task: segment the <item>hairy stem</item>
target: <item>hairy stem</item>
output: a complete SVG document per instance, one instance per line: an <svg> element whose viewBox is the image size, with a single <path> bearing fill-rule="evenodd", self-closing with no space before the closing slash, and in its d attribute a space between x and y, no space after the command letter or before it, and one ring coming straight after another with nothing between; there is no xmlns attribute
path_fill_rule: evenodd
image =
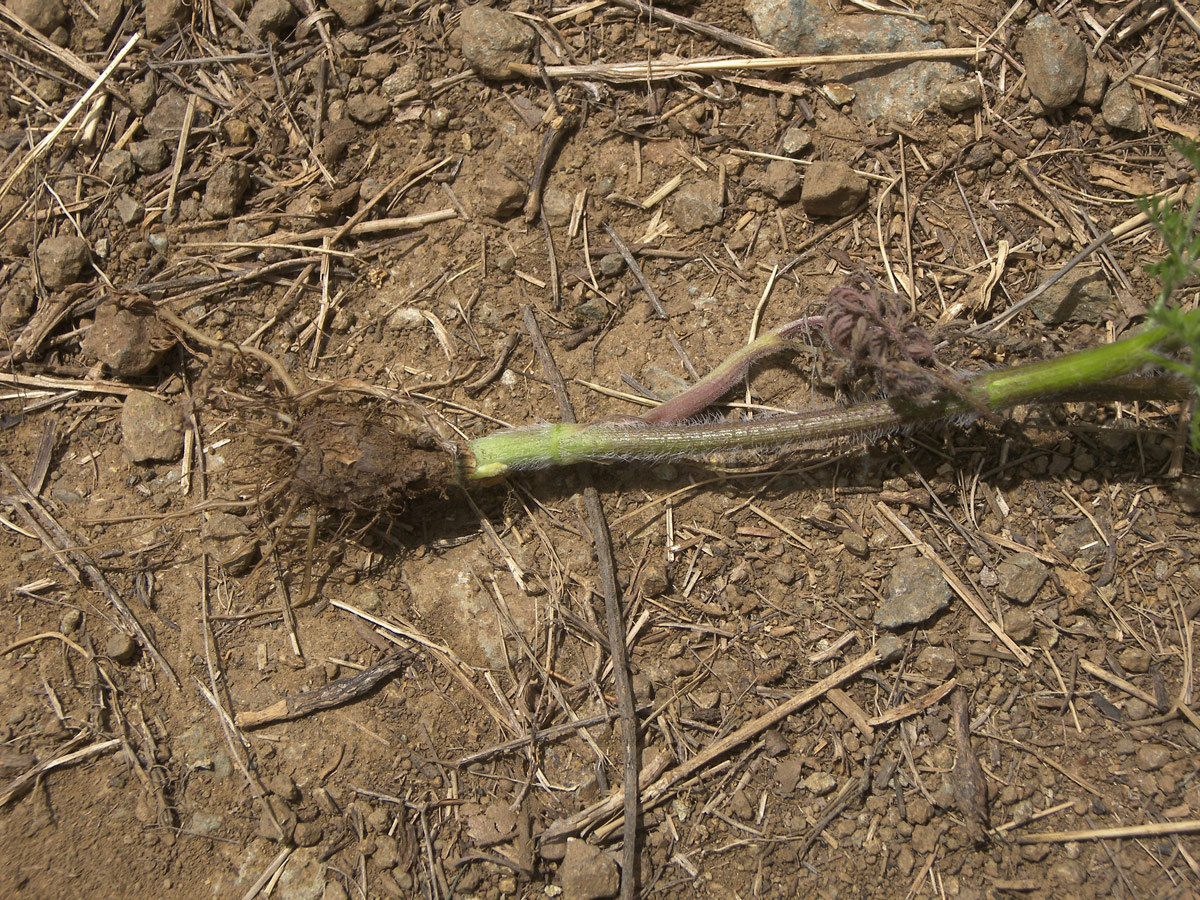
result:
<svg viewBox="0 0 1200 900"><path fill-rule="evenodd" d="M1154 350L1171 347L1173 335L1167 328L1148 328L1118 342L1012 368L976 375L964 381L962 394L944 394L926 403L904 398L867 402L852 406L740 421L688 424L656 424L654 419L586 424L550 424L503 431L470 442L458 463L458 480L465 482L496 479L514 471L595 461L672 458L726 451L764 448L844 437L866 437L895 428L987 410L995 413L1024 404L1066 399L1081 392L1104 395L1106 383L1118 397L1129 388L1113 381L1134 374L1159 359ZM743 371L757 356L749 346L718 372ZM1163 399L1175 399L1178 393L1164 382L1161 393ZM701 384L706 396L712 384L707 378ZM776 341L780 336L773 332L764 338Z"/></svg>

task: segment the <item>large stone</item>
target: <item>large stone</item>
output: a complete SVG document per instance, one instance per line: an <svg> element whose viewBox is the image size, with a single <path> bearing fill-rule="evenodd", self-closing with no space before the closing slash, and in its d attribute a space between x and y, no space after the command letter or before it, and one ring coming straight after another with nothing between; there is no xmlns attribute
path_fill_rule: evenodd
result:
<svg viewBox="0 0 1200 900"><path fill-rule="evenodd" d="M1070 321L1098 324L1105 320L1111 300L1111 291L1101 268L1097 266L1085 266L1081 265L1065 275L1060 281L1053 285L1031 304L1030 309L1041 322L1048 324L1059 324Z"/></svg>
<svg viewBox="0 0 1200 900"><path fill-rule="evenodd" d="M376 12L378 8L377 0L326 0L326 4L338 17L346 25L352 27L358 27L366 24Z"/></svg>
<svg viewBox="0 0 1200 900"><path fill-rule="evenodd" d="M250 185L250 171L247 165L241 162L228 162L217 167L207 183L203 200L204 209L215 218L227 218L236 214Z"/></svg>
<svg viewBox="0 0 1200 900"><path fill-rule="evenodd" d="M1049 14L1040 14L1030 21L1018 43L1017 47L1026 68L1027 83L1031 93L1045 108L1051 110L1063 108L1075 100L1083 87L1087 69L1087 55L1083 44L1073 32Z"/></svg>
<svg viewBox="0 0 1200 900"><path fill-rule="evenodd" d="M534 30L517 16L481 5L468 6L460 15L459 28L462 55L475 71L485 78L502 79L510 77L512 64L528 62L535 38Z"/></svg>
<svg viewBox="0 0 1200 900"><path fill-rule="evenodd" d="M292 30L298 19L298 13L288 0L257 0L248 17L246 23L250 31L264 41L269 37L281 37Z"/></svg>
<svg viewBox="0 0 1200 900"><path fill-rule="evenodd" d="M76 235L60 235L43 240L38 246L35 252L40 277L47 288L52 291L62 290L80 279L89 261L89 252L86 243Z"/></svg>
<svg viewBox="0 0 1200 900"><path fill-rule="evenodd" d="M48 35L60 26L66 24L68 13L66 3L62 0L7 0L5 5L10 11L43 34Z"/></svg>
<svg viewBox="0 0 1200 900"><path fill-rule="evenodd" d="M720 186L715 180L707 179L683 186L673 197L672 206L674 223L684 232L693 232L717 225L721 221L723 212Z"/></svg>
<svg viewBox="0 0 1200 900"><path fill-rule="evenodd" d="M1110 127L1135 133L1144 133L1147 129L1147 121L1141 102L1132 88L1127 82L1122 82L1110 88L1105 94L1101 107L1101 113L1104 120Z"/></svg>
<svg viewBox="0 0 1200 900"><path fill-rule="evenodd" d="M582 840L568 839L566 853L558 873L563 900L600 900L616 896L620 885L620 875L616 862L602 850Z"/></svg>
<svg viewBox="0 0 1200 900"><path fill-rule="evenodd" d="M944 46L935 40L930 26L901 16L851 14L838 16L828 10L823 0L746 0L746 10L760 37L785 53L803 55L822 55L920 50ZM852 88L856 95L854 110L865 117L910 120L937 101L940 86L963 75L963 69L952 63L920 60L905 63L820 67L817 72L822 80L841 82Z"/></svg>
<svg viewBox="0 0 1200 900"><path fill-rule="evenodd" d="M885 629L894 630L924 623L949 605L951 593L945 578L937 564L925 558L909 558L898 561L890 574L888 595L878 608L874 617L875 624Z"/></svg>
<svg viewBox="0 0 1200 900"><path fill-rule="evenodd" d="M182 0L146 0L145 7L146 32L149 37L159 39L172 35L187 18L191 7Z"/></svg>
<svg viewBox="0 0 1200 900"><path fill-rule="evenodd" d="M868 185L865 179L844 163L822 161L810 166L805 177L801 197L802 206L808 215L814 217L838 217L850 214L858 208L867 195Z"/></svg>
<svg viewBox="0 0 1200 900"><path fill-rule="evenodd" d="M143 391L133 391L127 397L122 408L121 421L123 437L123 449L133 462L148 462L157 460L176 461L183 451L183 424L179 409L174 404Z"/></svg>
<svg viewBox="0 0 1200 900"><path fill-rule="evenodd" d="M124 308L113 302L105 302L98 307L94 322L82 341L82 349L85 355L104 364L113 375L119 377L139 376L147 373L158 363L172 342L169 332L153 314L136 309Z"/></svg>

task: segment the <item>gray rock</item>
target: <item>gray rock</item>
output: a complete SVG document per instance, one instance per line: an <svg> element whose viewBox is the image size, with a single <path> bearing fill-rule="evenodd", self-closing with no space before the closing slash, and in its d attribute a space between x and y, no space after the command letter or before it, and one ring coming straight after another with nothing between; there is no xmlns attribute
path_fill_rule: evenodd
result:
<svg viewBox="0 0 1200 900"><path fill-rule="evenodd" d="M203 811L196 811L192 816L187 826L187 832L198 835L207 835L214 834L220 830L224 824L223 818L220 814Z"/></svg>
<svg viewBox="0 0 1200 900"><path fill-rule="evenodd" d="M1026 68L1027 83L1031 93L1045 108L1051 110L1063 108L1075 100L1083 87L1087 68L1087 55L1083 44L1075 34L1051 15L1044 13L1033 18L1027 26L1017 46Z"/></svg>
<svg viewBox="0 0 1200 900"><path fill-rule="evenodd" d="M885 634L878 637L875 647L881 663L885 664L896 661L902 658L906 650L907 643L905 639L897 635Z"/></svg>
<svg viewBox="0 0 1200 900"><path fill-rule="evenodd" d="M167 164L170 158L169 150L163 141L152 139L134 142L129 146L132 160L137 169L146 173L155 173L162 170Z"/></svg>
<svg viewBox="0 0 1200 900"><path fill-rule="evenodd" d="M133 108L139 115L146 115L153 109L157 95L157 90L152 77L134 83L128 90L130 101Z"/></svg>
<svg viewBox="0 0 1200 900"><path fill-rule="evenodd" d="M867 181L842 162L818 162L809 167L804 179L801 202L806 213L813 217L837 217L847 215L857 209L866 197L868 189Z"/></svg>
<svg viewBox="0 0 1200 900"><path fill-rule="evenodd" d="M384 78L381 86L385 95L392 98L416 88L420 81L420 68L415 62L409 61L400 64L393 73Z"/></svg>
<svg viewBox="0 0 1200 900"><path fill-rule="evenodd" d="M292 803L300 800L301 794L292 777L284 771L266 779L264 785L270 792L280 797L287 802ZM213 521L210 517L209 524Z"/></svg>
<svg viewBox="0 0 1200 900"><path fill-rule="evenodd" d="M745 8L760 37L786 53L821 55L916 50L944 46L935 40L930 26L903 17L883 15L835 15L819 0L747 0ZM917 61L885 66L860 66L818 67L818 76L826 82L841 82L853 89L857 96L855 111L869 118L883 117L908 120L936 102L939 89L943 84L962 76L963 69L953 63Z"/></svg>
<svg viewBox="0 0 1200 900"><path fill-rule="evenodd" d="M569 223L574 207L574 198L566 192L558 188L551 186L544 189L542 199L541 210L547 221L553 227L564 227Z"/></svg>
<svg viewBox="0 0 1200 900"><path fill-rule="evenodd" d="M797 127L790 127L784 133L780 142L780 153L785 156L796 157L810 150L813 146L813 140L811 134L808 130Z"/></svg>
<svg viewBox="0 0 1200 900"><path fill-rule="evenodd" d="M899 561L892 570L889 580L888 595L878 608L874 617L875 624L885 629L894 630L925 622L950 604L951 591L939 567L933 561L923 558L907 558Z"/></svg>
<svg viewBox="0 0 1200 900"><path fill-rule="evenodd" d="M1026 609L1018 608L1006 615L1004 621L1004 628L1009 637L1018 643L1024 643L1030 640L1035 634L1035 622L1030 612Z"/></svg>
<svg viewBox="0 0 1200 900"><path fill-rule="evenodd" d="M1133 674L1144 674L1148 672L1152 661L1152 653L1140 647L1130 647L1120 652L1117 658L1122 668L1127 672Z"/></svg>
<svg viewBox="0 0 1200 900"><path fill-rule="evenodd" d="M954 673L957 664L955 654L950 648L942 646L937 647L929 646L921 650L917 655L914 666L917 671L940 681L947 679Z"/></svg>
<svg viewBox="0 0 1200 900"><path fill-rule="evenodd" d="M1171 752L1169 748L1160 744L1152 743L1146 743L1139 746L1135 754L1135 762L1139 769L1146 772L1156 771L1164 767L1171 759Z"/></svg>
<svg viewBox="0 0 1200 900"><path fill-rule="evenodd" d="M156 100L153 106L143 119L143 125L150 136L166 139L173 144L178 141L187 107L187 99L179 91L168 91ZM204 127L207 123L207 117L199 110L195 110L192 122L194 127Z"/></svg>
<svg viewBox="0 0 1200 900"><path fill-rule="evenodd" d="M122 409L121 422L123 437L123 449L132 461L140 463L158 460L175 462L183 451L183 427L180 412L174 404L142 391L132 391L126 398Z"/></svg>
<svg viewBox="0 0 1200 900"><path fill-rule="evenodd" d="M129 635L118 632L110 637L105 645L105 655L119 664L127 664L135 658L138 648L136 641Z"/></svg>
<svg viewBox="0 0 1200 900"><path fill-rule="evenodd" d="M201 536L205 551L211 554L218 564L232 575L244 574L259 558L259 544L252 531L241 518L225 512L214 512L209 514L201 529ZM285 791L276 791L285 801L294 799Z"/></svg>
<svg viewBox="0 0 1200 900"><path fill-rule="evenodd" d="M1085 518L1064 527L1055 540L1055 547L1069 562L1080 558L1087 562L1098 558L1104 553L1104 545L1091 522Z"/></svg>
<svg viewBox="0 0 1200 900"><path fill-rule="evenodd" d="M1060 324L1068 321L1098 324L1105 320L1112 297L1111 291L1100 267L1081 265L1069 272L1058 282L1031 303L1030 309L1041 322L1048 324Z"/></svg>
<svg viewBox="0 0 1200 900"><path fill-rule="evenodd" d="M300 850L294 852L282 874L278 886L279 900L321 900L325 892L325 866L316 850L301 845ZM296 844L299 844L300 826L295 826Z"/></svg>
<svg viewBox="0 0 1200 900"><path fill-rule="evenodd" d="M675 194L672 201L672 216L676 225L685 232L695 232L720 224L723 215L722 198L719 184L710 178L705 180L684 185Z"/></svg>
<svg viewBox="0 0 1200 900"><path fill-rule="evenodd" d="M347 111L351 119L364 125L373 126L380 124L386 119L390 112L390 103L378 92L360 92L350 96L347 101Z"/></svg>
<svg viewBox="0 0 1200 900"><path fill-rule="evenodd" d="M601 258L597 268L601 275L608 277L614 277L620 274L624 269L626 264L624 258L618 253L613 252L605 255Z"/></svg>
<svg viewBox="0 0 1200 900"><path fill-rule="evenodd" d="M252 33L265 41L269 36L280 37L292 30L298 20L298 13L288 0L257 0L246 21L247 26Z"/></svg>
<svg viewBox="0 0 1200 900"><path fill-rule="evenodd" d="M796 163L782 160L773 160L768 165L760 186L764 192L782 204L794 203L800 197L805 179Z"/></svg>
<svg viewBox="0 0 1200 900"><path fill-rule="evenodd" d="M130 377L146 374L160 361L165 351L172 343L170 333L153 314L139 309L122 307L114 302L104 302L97 309L94 322L82 341L82 350L86 356L104 364L112 375L119 377Z"/></svg>
<svg viewBox="0 0 1200 900"><path fill-rule="evenodd" d="M976 108L982 104L983 97L978 81L974 79L965 79L944 84L938 94L939 104L943 110L952 113L957 113Z"/></svg>
<svg viewBox="0 0 1200 900"><path fill-rule="evenodd" d="M246 164L239 161L224 164L216 167L206 186L203 201L203 207L213 218L227 218L236 214L250 185L250 170Z"/></svg>
<svg viewBox="0 0 1200 900"><path fill-rule="evenodd" d="M7 0L5 7L44 35L50 35L53 31L67 22L68 12L66 3L62 0Z"/></svg>
<svg viewBox="0 0 1200 900"><path fill-rule="evenodd" d="M814 795L818 797L831 793L837 788L837 778L829 772L813 772L804 778L801 784Z"/></svg>
<svg viewBox="0 0 1200 900"><path fill-rule="evenodd" d="M483 174L478 185L478 199L475 211L484 216L500 220L507 219L521 211L525 202L526 190L522 183L510 177L497 167L489 167Z"/></svg>
<svg viewBox="0 0 1200 900"><path fill-rule="evenodd" d="M182 0L146 0L145 7L146 33L151 38L160 39L174 34L179 26L188 18L191 7Z"/></svg>
<svg viewBox="0 0 1200 900"><path fill-rule="evenodd" d="M299 847L313 847L320 843L323 836L323 829L320 823L315 821L301 822L297 823L296 827L293 834L293 839Z"/></svg>
<svg viewBox="0 0 1200 900"><path fill-rule="evenodd" d="M128 227L135 225L144 218L145 210L144 205L134 197L128 194L121 194L114 203L114 208L121 222Z"/></svg>
<svg viewBox="0 0 1200 900"><path fill-rule="evenodd" d="M124 184L129 182L134 178L135 168L131 151L124 150L112 150L105 154L101 159L98 169L98 174L103 180L116 184Z"/></svg>
<svg viewBox="0 0 1200 900"><path fill-rule="evenodd" d="M855 530L847 528L840 535L841 542L848 552L861 559L866 559L869 554L869 545L865 538Z"/></svg>
<svg viewBox="0 0 1200 900"><path fill-rule="evenodd" d="M31 289L22 284L16 284L4 296L3 300L0 304L0 326L8 328L14 328L26 322L32 314L36 305L36 298Z"/></svg>
<svg viewBox="0 0 1200 900"><path fill-rule="evenodd" d="M535 33L531 27L515 15L480 5L468 6L460 15L459 28L462 55L474 70L484 78L503 79L510 76L510 65L528 61L534 43Z"/></svg>
<svg viewBox="0 0 1200 900"><path fill-rule="evenodd" d="M63 614L60 620L59 628L62 633L69 635L78 630L82 623L83 619L82 611L75 608L69 608Z"/></svg>
<svg viewBox="0 0 1200 900"><path fill-rule="evenodd" d="M376 52L368 55L362 62L359 74L364 78L368 78L382 82L393 72L396 62L395 58L389 53Z"/></svg>
<svg viewBox="0 0 1200 900"><path fill-rule="evenodd" d="M1127 82L1122 82L1108 89L1101 104L1101 114L1106 124L1113 128L1136 133L1144 133L1147 128L1146 116L1138 97Z"/></svg>
<svg viewBox="0 0 1200 900"><path fill-rule="evenodd" d="M1062 859L1052 864L1048 871L1048 880L1053 884L1063 886L1080 886L1087 880L1087 870L1080 861L1071 859Z"/></svg>
<svg viewBox="0 0 1200 900"><path fill-rule="evenodd" d="M1089 57L1084 83L1077 102L1092 108L1101 106L1110 77L1107 69L1095 58Z"/></svg>
<svg viewBox="0 0 1200 900"><path fill-rule="evenodd" d="M1027 605L1032 601L1048 577L1048 568L1031 552L1019 552L1001 562L996 569L999 590L1008 599L1018 604Z"/></svg>
<svg viewBox="0 0 1200 900"><path fill-rule="evenodd" d="M611 857L598 848L581 840L569 839L563 861L559 868L558 879L563 891L563 900L599 900L616 896L619 889L620 877L617 865Z"/></svg>
<svg viewBox="0 0 1200 900"><path fill-rule="evenodd" d="M326 4L346 26L357 27L364 25L374 16L378 9L377 0L326 0Z"/></svg>
<svg viewBox="0 0 1200 900"><path fill-rule="evenodd" d="M35 252L40 277L47 288L52 291L61 290L80 280L90 260L87 244L78 236L65 234L46 239L39 244Z"/></svg>

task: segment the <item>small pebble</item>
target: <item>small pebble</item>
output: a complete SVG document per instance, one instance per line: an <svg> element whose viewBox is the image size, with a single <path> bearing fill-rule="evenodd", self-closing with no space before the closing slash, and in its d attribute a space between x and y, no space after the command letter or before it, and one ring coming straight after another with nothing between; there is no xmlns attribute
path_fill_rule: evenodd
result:
<svg viewBox="0 0 1200 900"><path fill-rule="evenodd" d="M820 797L833 792L837 786L837 779L833 774L826 772L814 772L803 779L802 785L815 796Z"/></svg>
<svg viewBox="0 0 1200 900"><path fill-rule="evenodd" d="M1152 656L1150 652L1139 647L1128 647L1117 655L1118 662L1125 671L1132 674L1144 674L1149 671Z"/></svg>
<svg viewBox="0 0 1200 900"><path fill-rule="evenodd" d="M784 736L776 729L769 729L764 735L764 749L767 755L773 758L785 755L790 750L790 744Z"/></svg>
<svg viewBox="0 0 1200 900"><path fill-rule="evenodd" d="M72 608L64 611L60 621L60 630L63 634L68 635L72 634L79 629L82 623L82 614L81 610Z"/></svg>
<svg viewBox="0 0 1200 900"><path fill-rule="evenodd" d="M856 531L851 529L847 529L842 532L841 537L842 544L850 553L859 558L864 559L869 555L869 548L866 539Z"/></svg>
<svg viewBox="0 0 1200 900"><path fill-rule="evenodd" d="M1010 637L1018 643L1024 643L1030 640L1035 634L1035 625L1033 617L1028 610L1017 608L1005 616L1005 630Z"/></svg>
<svg viewBox="0 0 1200 900"><path fill-rule="evenodd" d="M154 173L162 170L170 160L170 154L164 142L154 139L133 142L130 146L130 151L132 160L137 169L144 173Z"/></svg>
<svg viewBox="0 0 1200 900"><path fill-rule="evenodd" d="M1157 771L1171 761L1171 753L1170 749L1162 745L1154 743L1148 743L1139 745L1135 754L1135 763L1139 769L1145 772L1152 772Z"/></svg>
<svg viewBox="0 0 1200 900"><path fill-rule="evenodd" d="M293 839L298 846L303 847L311 847L319 844L323 836L323 829L320 823L315 821L303 822L297 823L293 833Z"/></svg>
<svg viewBox="0 0 1200 900"><path fill-rule="evenodd" d="M121 633L116 633L109 638L105 645L105 655L120 664L126 664L132 661L137 654L138 646L136 642L131 636Z"/></svg>
<svg viewBox="0 0 1200 900"><path fill-rule="evenodd" d="M982 102L982 93L978 83L974 78L948 83L941 88L938 95L939 105L947 112L956 113L979 107Z"/></svg>

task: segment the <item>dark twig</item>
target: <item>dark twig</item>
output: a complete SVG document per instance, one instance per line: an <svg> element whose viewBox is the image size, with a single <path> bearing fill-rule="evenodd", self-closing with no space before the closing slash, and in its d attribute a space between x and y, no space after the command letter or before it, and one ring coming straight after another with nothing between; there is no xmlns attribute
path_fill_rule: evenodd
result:
<svg viewBox="0 0 1200 900"><path fill-rule="evenodd" d="M542 193L549 175L550 167L567 136L579 124L579 117L576 111L567 107L551 122L543 140L536 167L532 177L526 203L524 209L524 216L527 223L531 223L536 220L541 210Z"/></svg>
<svg viewBox="0 0 1200 900"><path fill-rule="evenodd" d="M669 318L656 292L642 271L634 256L633 252L616 231L607 223L602 223L605 231L624 260L629 271L633 274L658 316L663 319Z"/></svg>
<svg viewBox="0 0 1200 900"><path fill-rule="evenodd" d="M236 714L235 721L241 728L252 728L277 722L293 720L317 711L332 708L352 701L368 693L385 680L412 663L416 657L411 651L398 650L372 666L352 676L336 680L322 687L287 697L261 710Z"/></svg>
<svg viewBox="0 0 1200 900"><path fill-rule="evenodd" d="M981 766L971 746L968 701L966 690L960 687L952 694L951 702L953 725L957 747L956 761L951 776L955 799L966 824L968 832L974 842L981 843L984 839L988 820L986 784Z"/></svg>
<svg viewBox="0 0 1200 900"><path fill-rule="evenodd" d="M608 526L598 492L592 481L589 470L585 468L580 475L584 485L584 497L596 552L602 591L604 595L608 642L621 721L624 776L621 900L634 900L636 893L638 855L637 836L639 804L639 758L637 738L637 715L625 644L625 635L615 563ZM531 308L523 306L522 316L540 363L558 399L563 420L569 422L576 421L562 377L542 335ZM610 231L614 241L620 240Z"/></svg>

